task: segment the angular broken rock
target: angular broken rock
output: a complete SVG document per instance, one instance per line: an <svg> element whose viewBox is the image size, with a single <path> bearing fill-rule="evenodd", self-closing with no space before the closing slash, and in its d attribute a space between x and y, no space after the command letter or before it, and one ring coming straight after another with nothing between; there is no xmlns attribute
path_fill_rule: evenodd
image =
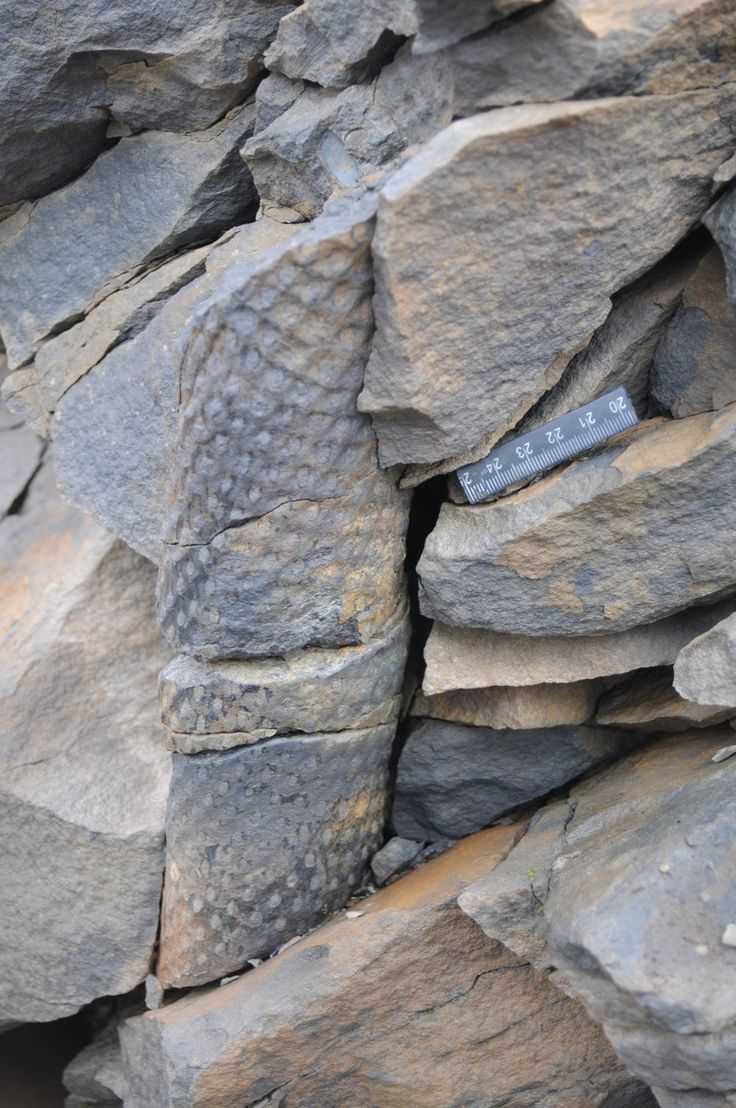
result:
<svg viewBox="0 0 736 1108"><path fill-rule="evenodd" d="M519 836L518 826L481 833L363 902L358 918L338 917L231 984L187 996L164 1008L127 1021L121 1032L128 1085L125 1108L209 1108L213 1105L254 1106L273 1099L309 1108L342 1108L346 1105L425 1105L436 1108L459 1103L530 1108L539 1104L539 1090L543 1088L545 1108L588 1108L593 1104L634 1102L611 1099L636 1087L599 1031L577 1002L560 994L543 975L484 935L455 905L464 886L493 869Z"/></svg>
<svg viewBox="0 0 736 1108"><path fill-rule="evenodd" d="M736 615L730 615L682 648L675 661L674 685L679 694L699 704L721 704L736 707Z"/></svg>
<svg viewBox="0 0 736 1108"><path fill-rule="evenodd" d="M675 421L652 421L639 426L590 457L584 458L507 498L482 506L444 505L418 564L421 611L443 622L527 635L572 635L617 632L673 614L693 603L719 599L736 589L736 565L731 538L736 527L736 501L731 493L736 477L736 404L715 413L706 413Z"/></svg>
<svg viewBox="0 0 736 1108"><path fill-rule="evenodd" d="M384 726L370 729L278 738L220 753L175 756L166 828L166 867L157 976L164 987L200 985L242 968L249 958L261 957L313 926L324 915L341 907L360 880L365 866L380 842L385 813L388 766L394 727Z"/></svg>
<svg viewBox="0 0 736 1108"><path fill-rule="evenodd" d="M257 0L227 0L216 5L199 1L183 5L173 2L147 3L143 0L89 0L61 21L52 9L39 10L4 0L0 6L0 41L5 62L0 98L4 134L0 138L0 206L53 191L80 172L107 147L106 135L111 119L114 134L156 130L185 132L209 126L247 95L262 72L262 53L274 34L280 18L291 10L292 4Z"/></svg>
<svg viewBox="0 0 736 1108"><path fill-rule="evenodd" d="M470 834L516 807L542 796L629 750L633 736L613 729L571 726L518 730L496 730L435 720L423 720L413 725L399 758L392 820L396 833L404 837L429 840Z"/></svg>
<svg viewBox="0 0 736 1108"><path fill-rule="evenodd" d="M564 817L533 825L524 844L524 863L535 870L535 892L542 904L549 958L561 974L565 989L582 998L592 1017L600 1021L625 1065L647 1083L667 1090L684 1105L704 1103L724 1104L736 1091L736 1070L733 1047L736 1036L736 951L722 944L722 934L736 912L733 856L735 760L714 764L711 758L733 733L726 727L663 738L572 790ZM524 950L524 926L510 921L510 912L523 910L521 864L515 863L517 894L501 868L463 896L461 903L494 939L515 929L515 949ZM539 951L539 928L532 929L530 954ZM527 911L539 911L527 896Z"/></svg>
<svg viewBox="0 0 736 1108"><path fill-rule="evenodd" d="M495 686L530 686L553 682L575 682L588 678L626 673L630 670L671 664L685 645L733 612L734 601L726 600L710 606L697 606L657 622L608 635L548 636L525 636L449 626L435 622L425 647L426 669L422 689L429 696L452 690L465 690Z"/></svg>
<svg viewBox="0 0 736 1108"><path fill-rule="evenodd" d="M420 691L415 697L411 711L413 716L447 720L471 725L503 729L527 729L584 723L591 719L602 690L601 682L594 680L564 683L531 685L524 687L497 687L474 689L460 689L430 696Z"/></svg>
<svg viewBox="0 0 736 1108"><path fill-rule="evenodd" d="M408 867L411 862L418 856L423 846L423 842L394 835L371 859L370 865L375 882L379 885L384 884L391 876Z"/></svg>
<svg viewBox="0 0 736 1108"><path fill-rule="evenodd" d="M376 264L376 332L360 407L373 415L382 463L431 462L475 447L479 458L550 387L608 314L609 296L639 276L676 245L708 208L711 177L731 151L736 130L736 111L728 85L666 97L648 96L505 108L454 123L430 141L390 178L382 190L374 249ZM688 162L688 175L680 173L680 156ZM529 227L545 227L545 234L529 235Z"/></svg>
<svg viewBox="0 0 736 1108"><path fill-rule="evenodd" d="M233 662L205 663L182 654L170 662L160 676L160 695L163 723L168 727L170 746L183 753L229 748L283 733L331 731L370 727L396 720L399 712L409 634L406 608L400 606L385 626L367 644L330 650L306 650L278 658Z"/></svg>
<svg viewBox="0 0 736 1108"><path fill-rule="evenodd" d="M230 271L259 256L290 235L290 228L265 218L243 227L214 244L204 258L204 273L195 276L202 263L201 251L194 251L196 262L190 273L193 279L168 299L142 305L140 311L115 324L130 329L130 338L115 345L106 309L113 297L99 305L85 321L42 347L38 360L43 398L39 407L43 420L56 408L52 425L58 480L65 495L141 553L156 562L161 556L170 474L170 456L176 442L184 340L192 317ZM59 358L54 358L54 370L63 370L63 380L74 382L63 395L50 391L44 352L60 343ZM91 345L113 340L113 348L90 368ZM125 307L123 289L118 307ZM15 374L7 380L11 387Z"/></svg>
<svg viewBox="0 0 736 1108"><path fill-rule="evenodd" d="M643 671L609 692L600 700L594 721L600 725L634 729L646 732L673 732L714 725L729 719L736 714L736 707L714 707L683 699L673 687L672 668ZM736 688L733 694L736 703Z"/></svg>
<svg viewBox="0 0 736 1108"><path fill-rule="evenodd" d="M530 8L541 0L464 0L462 5L449 5L441 0L413 0L418 22L418 33L414 48L418 53L434 52L482 30L495 22L506 18L525 8Z"/></svg>
<svg viewBox="0 0 736 1108"><path fill-rule="evenodd" d="M211 238L245 217L257 198L250 175L236 151L253 126L254 106L246 105L205 131L183 136L155 130L123 140L99 157L84 175L34 204L24 206L0 225L0 326L11 369L27 361L47 335L72 323L144 266L196 240ZM111 209L110 197L118 198Z"/></svg>
<svg viewBox="0 0 736 1108"><path fill-rule="evenodd" d="M63 1074L63 1084L67 1094L63 1108L118 1108L124 1104L125 1086L118 1031L118 1021L113 1018L94 1039L80 1051L65 1068Z"/></svg>
<svg viewBox="0 0 736 1108"><path fill-rule="evenodd" d="M726 266L727 284L728 293L732 304L736 305L736 188L731 187L720 199L704 216L703 221L713 236L720 249Z"/></svg>
<svg viewBox="0 0 736 1108"><path fill-rule="evenodd" d="M128 992L146 977L156 940L163 867L164 816L171 760L164 750L155 697L156 675L167 654L153 615L153 568L83 515L60 502L49 464L35 478L20 514L9 516L0 524L0 594L4 616L0 623L0 760L0 834L2 838L0 922L4 939L0 953L0 1022L54 1020L73 1013L97 997Z"/></svg>
<svg viewBox="0 0 736 1108"><path fill-rule="evenodd" d="M39 466L43 450L43 443L31 430L16 421L15 425L8 419L8 426L0 425L0 520L24 493ZM9 414L4 404L0 400L0 417L4 418Z"/></svg>
<svg viewBox="0 0 736 1108"><path fill-rule="evenodd" d="M159 584L159 612L165 635L177 650L207 659L233 659L284 654L305 646L339 647L368 641L395 611L403 593L404 536L408 504L394 473L379 470L371 422L354 407L372 334L370 246L374 202L340 203L312 225L297 228L286 243L231 275L193 327L183 378L183 414L172 470L171 512Z"/></svg>
<svg viewBox="0 0 736 1108"><path fill-rule="evenodd" d="M265 62L269 70L326 87L341 88L372 78L405 37L415 34L417 27L415 0L370 0L357 6L347 6L340 0L306 0L298 8L281 20L276 37L266 53Z"/></svg>
<svg viewBox="0 0 736 1108"><path fill-rule="evenodd" d="M736 376L733 371L736 354L736 316L727 296L725 268L720 251L714 246L704 258L684 288L682 301L659 344L652 366L651 388L653 399L663 408L678 418L704 411L716 410L736 400Z"/></svg>

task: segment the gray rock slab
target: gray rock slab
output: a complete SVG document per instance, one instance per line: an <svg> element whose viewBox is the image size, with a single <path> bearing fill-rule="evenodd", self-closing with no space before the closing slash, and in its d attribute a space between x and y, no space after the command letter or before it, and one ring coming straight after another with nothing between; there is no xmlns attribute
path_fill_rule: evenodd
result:
<svg viewBox="0 0 736 1108"><path fill-rule="evenodd" d="M378 851L373 855L370 864L373 877L378 885L385 884L391 876L407 868L422 850L423 842L394 836Z"/></svg>
<svg viewBox="0 0 736 1108"><path fill-rule="evenodd" d="M726 267L727 283L727 290L732 304L736 304L736 190L730 188L704 216L703 221L710 231L721 250Z"/></svg>
<svg viewBox="0 0 736 1108"><path fill-rule="evenodd" d="M170 765L157 715L156 676L167 653L156 624L153 607L153 568L87 517L61 502L48 464L35 479L20 514L9 516L0 524L0 587L5 611L0 644L0 762L0 832L2 836L0 925L5 937L0 954L0 1022L53 1020L69 1015L96 998L130 991L146 976L156 940L164 859L163 832Z"/></svg>
<svg viewBox="0 0 736 1108"><path fill-rule="evenodd" d="M413 726L399 758L392 819L397 835L427 840L471 834L516 807L545 794L626 751L632 741L632 735L610 729L571 726L517 731L474 727L437 720L421 720Z"/></svg>
<svg viewBox="0 0 736 1108"><path fill-rule="evenodd" d="M399 712L410 628L403 604L368 644L331 650L305 650L280 658L232 662L205 663L181 654L162 671L159 687L163 722L168 727L170 746L183 753L226 748L284 733L332 731L367 727L395 721Z"/></svg>
<svg viewBox="0 0 736 1108"><path fill-rule="evenodd" d="M279 19L291 10L292 4L257 0L192 0L185 5L168 2L152 5L141 0L92 1L81 5L66 5L62 20L55 9L39 9L5 0L0 11L0 37L5 63L0 81L0 107L4 123L0 146L0 206L55 190L81 172L105 149L108 126L117 134L156 129L184 132L209 126L247 95L262 71L262 53L274 35Z"/></svg>
<svg viewBox="0 0 736 1108"><path fill-rule="evenodd" d="M653 398L662 408L678 418L720 408L736 400L736 375L733 369L736 352L736 316L727 296L725 266L718 247L713 247L703 259L684 288L682 299L657 348L652 367L651 389Z"/></svg>
<svg viewBox="0 0 736 1108"><path fill-rule="evenodd" d="M196 240L210 239L244 218L256 199L250 175L236 151L253 126L254 106L246 105L205 131L182 136L162 131L151 131L122 140L94 161L88 171L66 186L32 204L27 204L0 225L0 327L11 369L28 360L44 337L72 323L122 283L123 276Z"/></svg>
<svg viewBox="0 0 736 1108"><path fill-rule="evenodd" d="M118 1020L112 1019L92 1041L80 1051L64 1069L62 1081L67 1094L63 1108L119 1108L124 1104L125 1084L118 1031Z"/></svg>
<svg viewBox="0 0 736 1108"><path fill-rule="evenodd" d="M416 34L417 26L414 0L371 0L356 7L345 6L341 0L308 0L280 21L277 36L267 51L265 62L269 70L326 87L341 88L372 78L403 38Z"/></svg>
<svg viewBox="0 0 736 1108"><path fill-rule="evenodd" d="M719 703L736 707L736 618L731 614L683 647L675 660L674 685L680 695L703 705Z"/></svg>
<svg viewBox="0 0 736 1108"><path fill-rule="evenodd" d="M290 239L260 260L229 275L193 328L183 375L181 425L172 465L171 510L159 582L159 611L163 630L175 650L206 659L237 659L284 654L303 647L339 647L369 641L395 611L403 595L404 536L408 507L406 494L398 491L396 474L379 469L370 421L354 407L372 334L370 247L374 204L369 200L341 204L311 225L297 228Z"/></svg>
<svg viewBox="0 0 736 1108"><path fill-rule="evenodd" d="M165 987L202 984L242 968L248 959L263 956L316 924L322 916L341 907L361 879L363 869L380 842L386 803L387 775L393 728L386 726L365 730L279 738L225 752L191 756L175 754L166 831L166 864L157 977Z"/></svg>
<svg viewBox="0 0 736 1108"><path fill-rule="evenodd" d="M480 31L497 21L508 17L526 8L530 8L540 0L465 0L461 7L451 6L440 0L414 0L418 24L418 32L415 48L418 53L433 52Z"/></svg>
<svg viewBox="0 0 736 1108"><path fill-rule="evenodd" d="M709 629L733 612L734 602L727 600L710 606L694 607L662 620L609 635L551 636L525 636L434 624L425 647L426 668L423 685L425 694L430 696L457 689L466 690L491 686L533 686L541 683L572 682L595 677L623 674L635 669L673 664L678 653L686 644Z"/></svg>
<svg viewBox="0 0 736 1108"><path fill-rule="evenodd" d="M698 703L682 698L673 686L673 670L668 667L663 669L646 670L608 692L601 700L596 711L595 722L600 725L628 728L646 732L673 732L714 725L726 721L736 714L736 707L716 707Z"/></svg>
<svg viewBox="0 0 736 1108"><path fill-rule="evenodd" d="M0 426L0 520L4 517L29 484L40 463L43 450L43 443L31 430L21 424L14 426ZM9 412L0 400L0 418L4 418Z"/></svg>
<svg viewBox="0 0 736 1108"><path fill-rule="evenodd" d="M664 618L695 603L719 599L736 589L736 568L731 539L736 520L736 506L730 492L736 475L736 404L714 414L706 413L675 421L654 420L637 426L607 446L511 496L480 506L444 505L418 564L421 611L443 622L527 635L606 634Z"/></svg>
<svg viewBox="0 0 736 1108"><path fill-rule="evenodd" d="M114 347L71 386L61 399L46 398L57 410L51 425L59 482L65 496L154 562L160 558L168 504L171 458L178 430L181 368L187 330L192 319L230 269L237 269L288 236L290 228L265 218L225 236L209 250L204 261L204 272L167 299L143 305L141 311L154 313L144 328ZM91 345L105 336L105 301L87 317L75 351L68 347L66 369L74 376L86 365ZM194 266L202 264L197 250ZM75 327L59 338L73 335ZM99 330L94 320L100 311Z"/></svg>
<svg viewBox="0 0 736 1108"><path fill-rule="evenodd" d="M376 332L360 407L373 415L382 464L438 461L472 448L478 458L560 379L565 367L606 318L612 294L636 279L673 248L709 208L711 177L732 150L736 123L728 104L731 94L726 86L663 97L629 97L505 108L451 124L397 170L381 189L374 251L376 270ZM684 178L668 153L673 140L693 171ZM545 233L529 237L531 226L544 226ZM572 179L565 170L573 162L579 168ZM489 180L487 166L491 160L495 171Z"/></svg>
<svg viewBox="0 0 736 1108"><path fill-rule="evenodd" d="M243 156L252 172L260 195L266 204L293 208L307 218L314 218L331 195L341 193L387 169L408 146L423 142L452 119L452 90L449 70L443 59L415 57L406 45L370 85L353 85L342 91L297 83L297 94L291 105L264 128L258 130L243 148Z"/></svg>
<svg viewBox="0 0 736 1108"><path fill-rule="evenodd" d="M460 689L434 695L418 692L412 704L411 714L418 717L443 719L475 726L517 730L585 723L591 719L602 690L601 681L593 680L509 687Z"/></svg>

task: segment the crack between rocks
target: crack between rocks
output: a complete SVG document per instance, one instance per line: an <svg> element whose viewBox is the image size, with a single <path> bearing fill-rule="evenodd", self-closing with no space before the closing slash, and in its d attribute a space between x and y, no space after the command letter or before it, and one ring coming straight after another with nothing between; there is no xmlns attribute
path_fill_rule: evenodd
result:
<svg viewBox="0 0 736 1108"><path fill-rule="evenodd" d="M319 499L301 498L292 500L288 499L259 514L232 521L224 525L205 541L188 543L177 540L168 540L165 545L187 549L208 546L220 535L228 531L243 528L268 516L285 507L309 504L325 504L338 501L344 498L337 496L332 496Z"/></svg>

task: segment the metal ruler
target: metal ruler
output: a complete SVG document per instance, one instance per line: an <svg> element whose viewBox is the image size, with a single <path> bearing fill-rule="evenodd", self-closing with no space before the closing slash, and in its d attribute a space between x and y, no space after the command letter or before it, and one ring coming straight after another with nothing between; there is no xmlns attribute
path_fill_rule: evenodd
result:
<svg viewBox="0 0 736 1108"><path fill-rule="evenodd" d="M486 458L457 470L458 477L469 502L478 503L517 483L553 467L575 456L636 424L639 420L625 389L618 388L584 406L496 447Z"/></svg>

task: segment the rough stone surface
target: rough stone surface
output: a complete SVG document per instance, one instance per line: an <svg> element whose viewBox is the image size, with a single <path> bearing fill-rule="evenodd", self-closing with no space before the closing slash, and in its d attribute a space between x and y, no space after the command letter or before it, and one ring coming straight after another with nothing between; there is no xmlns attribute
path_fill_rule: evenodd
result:
<svg viewBox="0 0 736 1108"><path fill-rule="evenodd" d="M264 217L215 244L205 258L205 272L161 304L150 322L140 331L114 348L60 399L53 399L57 412L52 424L58 479L65 495L154 562L160 558L168 503L171 457L177 435L184 337L194 315L231 270L236 270L290 235L291 229ZM92 324L102 305L88 317ZM76 359L85 357L79 346Z"/></svg>
<svg viewBox="0 0 736 1108"><path fill-rule="evenodd" d="M397 834L408 838L429 839L464 836L477 830L516 807L543 795L626 751L632 742L632 736L610 729L574 726L523 730L496 730L436 720L422 720L413 726L399 758L392 820Z"/></svg>
<svg viewBox="0 0 736 1108"><path fill-rule="evenodd" d="M570 359L606 319L610 297L665 255L708 209L711 176L731 152L736 131L728 84L716 88L665 97L648 96L505 108L451 124L397 171L382 189L375 242L377 330L360 405L374 417L382 463L436 461L477 446L477 458L516 423L541 394L557 382ZM486 168L490 161L503 168L488 179ZM681 174L681 159L688 161L688 175Z"/></svg>
<svg viewBox="0 0 736 1108"><path fill-rule="evenodd" d="M183 136L157 130L126 138L98 158L86 173L51 195L21 208L0 225L0 327L11 369L28 360L45 336L75 321L122 282L124 275L193 241L211 238L244 217L256 198L249 172L237 155L237 148L253 127L254 107L247 104L208 130Z"/></svg>
<svg viewBox="0 0 736 1108"><path fill-rule="evenodd" d="M363 869L380 842L385 811L388 763L394 728L386 726L371 729L282 738L221 753L175 756L166 829L166 868L157 977L165 987L201 984L242 968L249 958L260 957L313 926L323 915L342 906L360 880Z"/></svg>
<svg viewBox="0 0 736 1108"><path fill-rule="evenodd" d="M18 421L13 421L4 405L0 400L0 481L0 520L4 517L27 487L40 464L43 448L43 444L34 433Z"/></svg>
<svg viewBox="0 0 736 1108"><path fill-rule="evenodd" d="M124 1103L125 1088L117 1021L112 1019L99 1035L75 1057L64 1069L63 1082L67 1095L63 1108L120 1108Z"/></svg>
<svg viewBox="0 0 736 1108"><path fill-rule="evenodd" d="M736 526L736 502L730 492L736 476L736 404L714 414L706 413L677 421L654 421L640 425L590 457L584 458L510 497L482 506L445 505L419 562L421 611L446 623L531 635L598 634L623 630L671 615L691 604L720 598L736 589L736 564L731 537Z"/></svg>
<svg viewBox="0 0 736 1108"><path fill-rule="evenodd" d="M736 618L732 614L684 646L675 660L674 685L680 695L701 704L719 704L736 706Z"/></svg>
<svg viewBox="0 0 736 1108"><path fill-rule="evenodd" d="M5 0L0 11L0 32L5 62L0 88L0 105L4 125L0 149L0 206L54 190L82 171L106 146L107 129L120 134L152 129L186 131L209 126L246 95L262 70L262 53L274 34L280 17L291 10L292 4L255 0L193 0L185 5L168 2L152 4L136 0L97 1L42 10Z"/></svg>
<svg viewBox="0 0 736 1108"><path fill-rule="evenodd" d="M662 408L679 418L700 412L718 409L736 400L736 374L733 369L736 356L736 316L727 296L725 269L722 256L715 246L706 255L685 287L682 300L658 347L652 368L652 395Z"/></svg>
<svg viewBox="0 0 736 1108"><path fill-rule="evenodd" d="M414 0L418 24L418 34L415 45L417 52L432 52L482 30L497 21L508 17L525 8L540 2L540 0L465 0L461 7L448 5L441 0Z"/></svg>
<svg viewBox="0 0 736 1108"><path fill-rule="evenodd" d="M551 961L559 969L566 989L581 996L593 1018L601 1021L624 1064L649 1084L669 1090L670 1103L728 1102L736 1090L733 1048L736 951L722 943L723 930L736 914L732 852L734 809L732 801L736 761L714 764L711 757L733 733L727 727L664 738L572 790L565 819L558 823L559 842L551 846L554 828L548 824L537 856L548 876L537 882ZM494 920L503 919L508 883L502 878L497 902L493 873L479 893L466 892L461 901L494 937L497 932ZM534 858L534 826L525 845L527 860ZM470 897L476 905L485 899L487 907L475 912Z"/></svg>
<svg viewBox="0 0 736 1108"><path fill-rule="evenodd" d="M2 722L0 726L0 835L2 839L0 925L6 938L0 953L0 1022L53 1020L73 1013L96 997L129 991L146 976L156 937L163 865L163 823L170 768L157 718L154 680L167 654L154 620L152 568L90 520L58 500L49 465L35 479L21 514L8 516L0 525L0 630Z"/></svg>
<svg viewBox="0 0 736 1108"><path fill-rule="evenodd" d="M412 715L499 729L527 729L585 723L592 718L602 687L600 681L594 680L513 687L497 687L474 689L460 689L432 696L419 692L412 703Z"/></svg>
<svg viewBox="0 0 736 1108"><path fill-rule="evenodd" d="M586 1018L579 1004L557 992L544 976L485 936L455 905L462 888L490 869L507 853L519 832L517 828L498 828L476 836L362 903L360 918L340 917L237 981L217 989L191 995L155 1012L128 1021L121 1032L129 1086L126 1108L203 1108L280 1103L286 1108L332 1108L422 1104L437 1108L474 1104L497 1108L511 1104L518 1108L572 1108L635 1103L613 1098L635 1092L636 1084L622 1069L601 1032Z"/></svg>
<svg viewBox="0 0 736 1108"><path fill-rule="evenodd" d="M394 836L378 851L373 856L370 863L373 878L378 885L384 885L388 879L409 866L422 850L423 842Z"/></svg>
<svg viewBox="0 0 736 1108"><path fill-rule="evenodd" d="M314 218L331 195L350 188L392 163L409 145L424 141L452 120L450 72L442 59L412 57L407 45L370 85L353 85L343 91L299 84L293 103L264 129L259 129L243 148L243 156L252 172L261 197L269 204L293 208L307 218Z"/></svg>
<svg viewBox="0 0 736 1108"><path fill-rule="evenodd" d="M340 88L372 78L403 38L413 35L417 28L414 0L368 0L356 7L346 5L340 0L308 0L280 21L276 38L267 51L265 62L269 70L326 87Z"/></svg>
<svg viewBox="0 0 736 1108"><path fill-rule="evenodd" d="M605 695L599 703L595 719L596 723L648 732L672 732L714 725L729 719L736 714L736 707L716 707L699 704L681 697L673 687L673 670L668 667L663 669L648 670L634 676ZM732 697L736 703L736 693L732 692Z"/></svg>
<svg viewBox="0 0 736 1108"><path fill-rule="evenodd" d="M710 231L721 250L726 267L727 283L727 290L732 303L736 306L736 189L732 188L705 214L703 221Z"/></svg>
<svg viewBox="0 0 736 1108"><path fill-rule="evenodd" d="M183 417L172 470L171 513L159 585L159 612L165 635L177 650L205 658L233 659L283 654L305 646L338 647L368 641L396 609L403 593L403 542L407 519L407 495L398 491L396 474L379 470L371 422L355 410L372 329L370 255L373 203L342 203L257 262L234 273L193 330L183 384Z"/></svg>
<svg viewBox="0 0 736 1108"><path fill-rule="evenodd" d="M406 609L402 606L381 630L365 645L329 650L306 650L281 658L235 662L205 663L181 654L165 668L159 681L163 723L169 728L171 746L183 753L241 745L281 733L330 731L370 727L396 720L399 711L409 635Z"/></svg>
<svg viewBox="0 0 736 1108"><path fill-rule="evenodd" d="M710 606L694 607L660 621L609 635L549 636L530 637L434 624L425 648L426 669L422 688L428 696L452 690L465 690L490 686L531 686L543 683L572 682L594 677L622 674L634 669L673 664L680 649L733 612L734 601L726 600Z"/></svg>

